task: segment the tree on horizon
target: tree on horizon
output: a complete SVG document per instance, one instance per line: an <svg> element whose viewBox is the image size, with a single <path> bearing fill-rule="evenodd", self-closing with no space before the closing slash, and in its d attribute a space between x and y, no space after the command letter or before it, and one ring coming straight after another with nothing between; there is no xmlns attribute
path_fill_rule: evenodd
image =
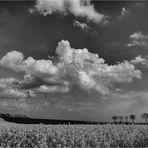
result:
<svg viewBox="0 0 148 148"><path fill-rule="evenodd" d="M148 120L148 113L143 113L141 116L142 119L144 119L146 124L147 124Z"/></svg>
<svg viewBox="0 0 148 148"><path fill-rule="evenodd" d="M133 121L131 122L134 123L134 121L136 118L137 117L133 114L131 114L129 118Z"/></svg>
<svg viewBox="0 0 148 148"><path fill-rule="evenodd" d="M115 121L119 118L118 117L114 115L113 117L112 115L112 120L113 120L115 124L117 122Z"/></svg>

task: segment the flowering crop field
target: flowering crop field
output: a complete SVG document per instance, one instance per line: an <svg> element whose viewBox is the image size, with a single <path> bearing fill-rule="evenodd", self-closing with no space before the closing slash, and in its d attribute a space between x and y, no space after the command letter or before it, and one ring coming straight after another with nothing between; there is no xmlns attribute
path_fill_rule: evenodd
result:
<svg viewBox="0 0 148 148"><path fill-rule="evenodd" d="M148 147L148 126L144 125L29 125L5 124L1 125L0 126L0 148L38 148L61 147L84 147L82 148L91 147L103 147L101 148L108 147Z"/></svg>

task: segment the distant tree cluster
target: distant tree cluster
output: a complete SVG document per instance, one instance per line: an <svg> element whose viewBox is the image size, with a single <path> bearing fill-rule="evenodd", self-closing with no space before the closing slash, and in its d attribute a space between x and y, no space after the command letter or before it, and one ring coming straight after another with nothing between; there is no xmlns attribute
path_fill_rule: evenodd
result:
<svg viewBox="0 0 148 148"><path fill-rule="evenodd" d="M28 118L28 116L23 114L14 114L4 113L0 113L0 117L8 117L21 118Z"/></svg>
<svg viewBox="0 0 148 148"><path fill-rule="evenodd" d="M132 114L129 116L121 116L123 115L114 116L116 115L112 116L112 121L113 119L114 123L129 123L129 121L130 119L133 124L136 118L136 116Z"/></svg>
<svg viewBox="0 0 148 148"><path fill-rule="evenodd" d="M112 116L112 121L113 119L114 123L118 124L119 122L119 124L124 123L129 124L127 123L131 123L134 124L136 117L136 115L132 114L129 116L124 116L120 115L114 116L116 115ZM143 113L141 116L142 119L144 119L146 124L148 123L148 113Z"/></svg>

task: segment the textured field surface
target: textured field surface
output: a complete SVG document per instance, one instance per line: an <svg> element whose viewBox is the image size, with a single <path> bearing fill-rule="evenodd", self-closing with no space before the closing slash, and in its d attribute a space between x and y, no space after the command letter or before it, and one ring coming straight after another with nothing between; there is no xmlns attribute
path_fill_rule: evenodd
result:
<svg viewBox="0 0 148 148"><path fill-rule="evenodd" d="M108 147L148 147L148 126L144 125L47 125L25 125L9 124L1 122L0 125L0 148L6 147L7 148L37 148L60 147L85 147L83 148L90 147L103 147L101 148Z"/></svg>

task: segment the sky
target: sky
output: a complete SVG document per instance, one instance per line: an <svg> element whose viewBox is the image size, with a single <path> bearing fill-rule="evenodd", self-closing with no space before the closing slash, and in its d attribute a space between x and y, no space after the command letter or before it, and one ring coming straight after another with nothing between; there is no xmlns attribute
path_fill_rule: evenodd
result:
<svg viewBox="0 0 148 148"><path fill-rule="evenodd" d="M0 112L6 113L23 114L36 118L44 118L61 119L82 120L111 121L112 115L125 115L136 114L136 120L140 121L140 115L148 111L148 18L148 2L144 1L104 1L82 0L44 0L24 1L19 0L15 1L0 1Z"/></svg>

